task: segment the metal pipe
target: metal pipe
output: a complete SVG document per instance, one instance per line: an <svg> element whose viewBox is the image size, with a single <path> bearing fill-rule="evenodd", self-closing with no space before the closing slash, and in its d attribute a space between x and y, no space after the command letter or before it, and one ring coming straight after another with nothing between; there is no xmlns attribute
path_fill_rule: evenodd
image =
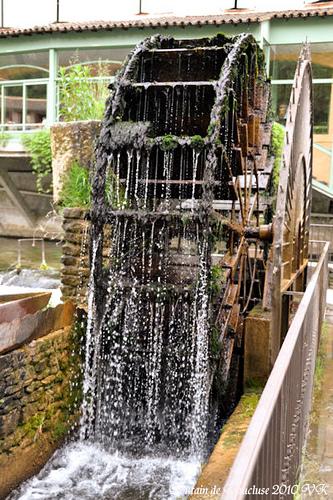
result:
<svg viewBox="0 0 333 500"><path fill-rule="evenodd" d="M56 18L56 22L59 23L59 18L60 20L59 13L59 9L60 11L59 6L59 1L61 0L57 0L57 11Z"/></svg>

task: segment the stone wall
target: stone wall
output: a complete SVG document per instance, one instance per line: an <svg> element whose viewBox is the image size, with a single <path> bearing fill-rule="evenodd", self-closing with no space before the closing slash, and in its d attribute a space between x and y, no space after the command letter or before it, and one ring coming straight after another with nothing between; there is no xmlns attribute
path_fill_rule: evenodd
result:
<svg viewBox="0 0 333 500"><path fill-rule="evenodd" d="M50 129L52 156L53 188L53 198L56 203L59 202L59 196L62 188L63 178L70 166L76 160L89 171L92 167L94 160L95 148L95 144L101 128L101 122L98 120L89 120L87 121L61 122L53 124Z"/></svg>
<svg viewBox="0 0 333 500"><path fill-rule="evenodd" d="M89 275L89 264L88 245L90 224L83 219L87 209L77 208L66 208L63 212L64 243L63 248L62 260L63 266L61 270L61 284L62 298L63 302L69 300L76 304L86 306L87 302L87 298Z"/></svg>
<svg viewBox="0 0 333 500"><path fill-rule="evenodd" d="M78 417L74 416L80 402L80 384L78 344L77 336L70 327L66 327L31 342L18 349L0 356L0 498L4 498L17 485L40 470L59 443L73 427Z"/></svg>
<svg viewBox="0 0 333 500"><path fill-rule="evenodd" d="M90 223L84 219L86 213L86 209L80 208L66 208L63 212L63 218L64 239L63 252L61 260L64 265L61 270L61 281L62 301L64 302L68 300L83 307L87 307L87 300L89 277L90 272L89 263L89 255L88 250ZM110 230L107 225L104 231L105 235L103 251L104 264L107 264L107 258L110 252Z"/></svg>

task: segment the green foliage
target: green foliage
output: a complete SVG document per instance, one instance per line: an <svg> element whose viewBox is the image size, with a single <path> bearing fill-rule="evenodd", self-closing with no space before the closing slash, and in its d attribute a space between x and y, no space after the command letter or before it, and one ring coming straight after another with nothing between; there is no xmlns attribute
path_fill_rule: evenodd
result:
<svg viewBox="0 0 333 500"><path fill-rule="evenodd" d="M105 81L92 82L91 67L80 63L76 57L70 62L74 65L69 68L60 66L58 79L60 108L60 118L64 121L95 120L99 120L103 117L105 106L105 102L109 94ZM99 66L98 76L106 76L101 62Z"/></svg>
<svg viewBox="0 0 333 500"><path fill-rule="evenodd" d="M64 207L84 207L89 208L91 205L92 192L90 174L78 161L74 161L69 167L67 174L63 177L62 188L60 194L60 205ZM122 185L117 179L111 168L106 180L105 193L105 200L111 207L124 208L127 206L127 202L125 198L125 191Z"/></svg>
<svg viewBox="0 0 333 500"><path fill-rule="evenodd" d="M0 134L0 144L2 147L6 147L7 143L11 136L8 132L2 131Z"/></svg>
<svg viewBox="0 0 333 500"><path fill-rule="evenodd" d="M110 169L106 179L105 192L105 201L112 207L120 208L124 208L128 205L127 201L125 197L125 190L123 186L114 173L112 169Z"/></svg>
<svg viewBox="0 0 333 500"><path fill-rule="evenodd" d="M223 271L220 266L216 265L213 265L211 269L211 288L212 296L213 298L217 297L219 293L221 288L221 284L223 283Z"/></svg>
<svg viewBox="0 0 333 500"><path fill-rule="evenodd" d="M284 137L285 132L283 127L279 123L274 123L272 129L272 153L275 157L273 168L273 189L275 194L277 190L279 179L279 175L281 160Z"/></svg>
<svg viewBox="0 0 333 500"><path fill-rule="evenodd" d="M88 172L78 161L74 161L69 167L67 174L64 175L62 189L60 193L60 205L67 207L90 207L91 203L91 185Z"/></svg>
<svg viewBox="0 0 333 500"><path fill-rule="evenodd" d="M26 135L22 137L22 141L25 148L30 154L33 171L37 176L36 184L39 193L48 193L52 190L50 188L44 189L43 184L43 179L52 172L52 156L50 138L50 132L47 130L42 130L30 135Z"/></svg>

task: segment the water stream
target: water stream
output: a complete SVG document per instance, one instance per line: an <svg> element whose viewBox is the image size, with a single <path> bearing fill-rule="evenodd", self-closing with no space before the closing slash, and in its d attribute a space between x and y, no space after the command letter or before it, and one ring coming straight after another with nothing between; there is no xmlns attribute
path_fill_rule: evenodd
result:
<svg viewBox="0 0 333 500"><path fill-rule="evenodd" d="M154 456L134 456L122 454L118 451L111 452L97 444L89 444L79 441L67 445L65 448L58 450L40 473L29 481L21 486L19 490L9 496L7 500L94 500L100 499L107 500L175 500L187 497L192 490L201 465L194 461L184 461L173 458Z"/></svg>
<svg viewBox="0 0 333 500"><path fill-rule="evenodd" d="M60 260L62 249L61 245L57 242L49 241L44 241L45 255L45 262L43 266L41 241L33 242L29 240L25 240L21 241L21 266L18 266L18 240L15 238L10 238L0 237L0 294L11 294L42 290L52 290L52 295L51 304L56 305L60 300L60 270L61 264Z"/></svg>

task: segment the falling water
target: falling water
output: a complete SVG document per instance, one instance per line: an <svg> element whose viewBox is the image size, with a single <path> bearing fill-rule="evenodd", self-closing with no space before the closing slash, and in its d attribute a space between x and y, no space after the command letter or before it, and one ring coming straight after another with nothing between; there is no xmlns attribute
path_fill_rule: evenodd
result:
<svg viewBox="0 0 333 500"><path fill-rule="evenodd" d="M79 440L58 451L47 467L22 490L10 498L115 499L141 499L172 500L188 493L194 484L199 464L207 452L208 432L211 415L212 382L217 364L211 352L212 327L214 320L212 301L212 203L217 178L223 197L233 173L224 169L225 148L230 152L234 133L228 126L227 91L237 58L248 42L248 35L241 35L234 47L217 47L216 51L203 51L199 41L186 49L188 53L171 52L167 57L174 65L177 77L173 83L163 83L168 71L160 64L165 56L164 46L181 43L158 35L138 45L117 75L113 95L107 107L98 148L91 215L90 257L91 273L89 285L88 314L84 360L83 400ZM207 45L225 43L224 37L219 35ZM110 248L108 258L103 253L103 244ZM208 76L204 86L198 79Z"/></svg>

